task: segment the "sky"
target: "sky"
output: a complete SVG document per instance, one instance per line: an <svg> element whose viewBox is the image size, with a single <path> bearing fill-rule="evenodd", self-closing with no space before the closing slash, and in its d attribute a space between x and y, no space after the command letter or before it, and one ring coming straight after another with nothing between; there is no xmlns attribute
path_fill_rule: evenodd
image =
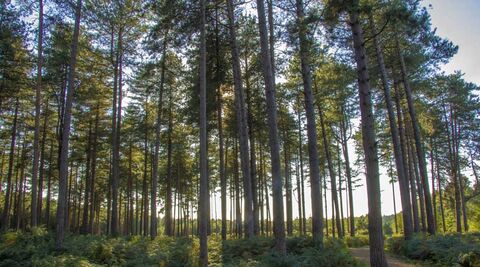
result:
<svg viewBox="0 0 480 267"><path fill-rule="evenodd" d="M466 81L475 83L480 85L480 0L424 0L422 4L427 8L431 16L432 28L437 28L437 33L440 37L448 39L459 46L458 53L446 64L441 66L441 70L448 74L452 73L458 69L462 72ZM382 208L382 214L387 215L394 214L394 204L393 197L395 194L396 209L397 212L401 211L401 206L398 183L395 183L394 194L385 168L381 168L380 180ZM364 176L360 174L362 186L353 191L355 217L368 214L368 206L366 186L366 182ZM220 218L220 194L210 196L216 200L211 202L211 214L213 218ZM306 180L305 194L306 208L306 214L308 218L311 214L310 195L310 189ZM294 190L293 195L293 218L298 217L298 213L296 192ZM327 196L328 218L331 218L331 212L332 208L330 190L327 190ZM350 160L353 164L355 157L353 140L349 147ZM347 212L346 197L343 193L344 213L347 218ZM227 205L227 216L230 214L229 205ZM217 211L215 214L215 207Z"/></svg>
<svg viewBox="0 0 480 267"><path fill-rule="evenodd" d="M480 0L425 0L424 5L428 7L430 5L429 11L432 19L432 26L437 28L437 34L442 37L447 38L460 47L458 52L449 63L441 68L447 73L452 73L456 70L460 70L465 73L464 78L468 81L480 84L480 66L479 62L480 58L479 52L480 44Z"/></svg>

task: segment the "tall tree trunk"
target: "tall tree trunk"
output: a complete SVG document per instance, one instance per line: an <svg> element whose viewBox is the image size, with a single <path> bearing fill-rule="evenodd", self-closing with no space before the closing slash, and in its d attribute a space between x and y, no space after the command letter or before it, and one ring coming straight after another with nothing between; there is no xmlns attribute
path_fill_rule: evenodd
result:
<svg viewBox="0 0 480 267"><path fill-rule="evenodd" d="M410 198L408 191L408 182L405 170L406 170L405 165L404 158L402 154L399 132L397 127L390 89L388 82L388 77L384 61L382 48L378 39L376 27L372 12L369 13L369 18L374 38L373 39L376 55L377 63L380 69L381 79L383 87L388 115L390 129L394 152L395 164L397 172L403 213L402 220L403 218L403 227L405 239L410 239L413 233Z"/></svg>
<svg viewBox="0 0 480 267"><path fill-rule="evenodd" d="M291 177L290 168L289 149L287 144L288 140L287 133L284 133L284 156L285 180L286 210L286 215L287 231L287 235L290 236L293 234L293 219L292 192L292 182Z"/></svg>
<svg viewBox="0 0 480 267"><path fill-rule="evenodd" d="M226 240L227 234L227 184L225 167L226 163L227 153L224 149L224 140L222 118L222 95L221 88L222 87L218 86L217 91L217 123L219 139L219 171L221 187L221 215L222 219L221 224L221 232L222 240Z"/></svg>
<svg viewBox="0 0 480 267"><path fill-rule="evenodd" d="M422 189L422 185L421 181L419 177L418 168L418 164L417 159L413 151L415 150L414 147L413 143L410 138L408 142L410 147L412 163L413 163L413 175L417 189L419 200L418 199L420 210L419 208L420 214L421 228L422 232L426 232L426 228L425 213L425 198ZM407 140L409 139L408 137Z"/></svg>
<svg viewBox="0 0 480 267"><path fill-rule="evenodd" d="M341 142L343 155L345 162L345 169L347 181L348 199L349 216L350 236L355 236L355 219L354 215L353 194L353 186L349 154L348 148L347 127L347 120L345 112L343 106L342 108L343 118L340 125L341 129L341 137L342 141Z"/></svg>
<svg viewBox="0 0 480 267"><path fill-rule="evenodd" d="M437 176L438 192L439 198L440 210L442 221L442 225L443 233L447 232L446 231L446 227L444 209L443 200L442 187L440 171L440 168L438 156L438 152L439 151L435 150L435 157Z"/></svg>
<svg viewBox="0 0 480 267"><path fill-rule="evenodd" d="M47 194L46 198L45 219L45 223L47 227L48 230L50 225L50 221L51 195L51 185L52 181L53 163L54 148L53 144L54 144L53 138L50 145L49 160L49 165L47 177Z"/></svg>
<svg viewBox="0 0 480 267"><path fill-rule="evenodd" d="M91 159L92 163L91 169L89 197L89 201L90 209L89 208L90 215L87 229L88 233L93 234L95 229L93 228L94 222L95 212L94 214L95 208L95 184L96 176L97 154L97 148L98 144L97 139L98 139L99 115L100 110L99 109L99 105L97 102L95 121L94 131L93 144L93 149Z"/></svg>
<svg viewBox="0 0 480 267"><path fill-rule="evenodd" d="M75 25L73 33L72 44L70 51L70 68L68 74L68 86L67 97L65 103L65 111L63 120L62 141L62 146L60 154L60 166L58 188L57 219L56 217L57 225L55 240L55 244L58 250L62 247L65 234L65 225L67 208L68 164L68 149L70 137L70 126L72 118L72 112L73 92L75 89L75 70L77 59L78 38L80 34L80 19L82 8L82 0L77 0L77 4L75 8Z"/></svg>
<svg viewBox="0 0 480 267"><path fill-rule="evenodd" d="M408 154L409 156L409 147L406 141L405 129L403 119L403 115L401 103L401 97L398 82L394 77L395 100L396 102L396 111L398 120L398 124L400 144L401 152L405 170L407 188L409 186L408 192L412 195L408 197L411 199L411 211L413 215L412 220L412 224L413 232L419 232L419 226L418 211L416 199L416 190L414 186L412 186L412 170L411 161L407 159Z"/></svg>
<svg viewBox="0 0 480 267"><path fill-rule="evenodd" d="M437 207L436 196L435 183L435 179L436 173L435 175L434 156L434 142L432 137L430 137L430 159L432 182L432 202L434 214L435 228L438 229L437 216Z"/></svg>
<svg viewBox="0 0 480 267"><path fill-rule="evenodd" d="M160 146L160 137L161 123L163 100L163 96L164 86L165 80L166 56L168 41L167 41L169 29L167 28L164 37L162 51L161 71L160 82L160 87L158 93L157 113L155 131L155 143L153 163L152 170L153 168L152 178L151 201L151 210L152 212L150 230L150 234L152 241L157 235L157 197L158 181L159 177L158 172L159 150Z"/></svg>
<svg viewBox="0 0 480 267"><path fill-rule="evenodd" d="M299 226L298 232L301 237L303 234L303 227L302 208L302 194L300 178L300 173L298 159L296 159L295 162L295 173L296 183L297 197L298 203L297 201L298 208L298 212L299 212L298 216Z"/></svg>
<svg viewBox="0 0 480 267"><path fill-rule="evenodd" d="M327 198L327 194L324 194L324 201L325 219L325 227L326 233L325 233L327 237L329 236L328 227L328 209ZM323 188L326 193L327 191L326 178L324 174L322 178ZM332 219L333 219L333 211L332 213ZM332 220L332 224L333 224L333 220Z"/></svg>
<svg viewBox="0 0 480 267"><path fill-rule="evenodd" d="M88 199L89 194L91 179L91 174L90 170L91 164L91 157L92 151L91 147L92 143L92 123L90 120L89 125L89 126L86 150L86 156L87 154L86 161L85 182L86 182L84 195L85 195L83 208L82 225L80 231L80 233L85 234L89 233L88 232L88 217L89 197Z"/></svg>
<svg viewBox="0 0 480 267"><path fill-rule="evenodd" d="M411 119L412 126L414 135L415 144L418 160L420 174L424 197L425 199L425 207L428 227L428 231L431 235L435 234L435 229L433 213L431 202L431 198L429 190L427 169L424 150L423 145L421 141L421 135L419 123L416 114L415 107L414 107L412 91L410 85L407 75L406 67L403 55L400 49L400 45L397 36L396 38L396 46L397 52L401 65L401 73L407 100L408 108Z"/></svg>
<svg viewBox="0 0 480 267"><path fill-rule="evenodd" d="M342 231L340 219L340 213L338 200L337 189L336 176L334 170L330 148L329 143L327 139L327 134L324 119L323 111L318 103L320 122L322 133L322 137L325 153L327 160L327 165L329 173L331 184L331 191L333 204L332 210L332 219L334 219L336 225L335 225L338 231L338 236L342 239ZM332 223L333 225L333 220Z"/></svg>
<svg viewBox="0 0 480 267"><path fill-rule="evenodd" d="M235 210L236 230L236 234L237 238L241 237L243 233L242 224L242 217L241 208L240 195L239 172L239 167L238 160L239 156L238 147L238 139L235 139L234 154L234 176L235 198Z"/></svg>
<svg viewBox="0 0 480 267"><path fill-rule="evenodd" d="M273 58L269 51L268 36L266 24L264 0L257 0L257 8L259 24L259 29L261 52L261 62L265 85L267 108L267 113L269 129L269 140L271 159L271 164L273 199L273 208L274 224L275 246L276 250L282 255L286 254L285 236L283 206L282 182L280 162L280 149L278 137L277 117L276 96L272 62Z"/></svg>
<svg viewBox="0 0 480 267"><path fill-rule="evenodd" d="M337 153L338 157L337 162L338 160L338 171L339 183L338 187L339 197L338 195L339 201L340 212L341 230L341 235L342 237L345 236L344 216L343 207L343 203L342 190L343 192L342 185L342 176L341 169L342 171L341 165L342 165L340 153L340 149L339 142L337 142Z"/></svg>
<svg viewBox="0 0 480 267"><path fill-rule="evenodd" d="M134 234L134 227L133 206L133 154L133 142L130 138L129 146L128 163L128 170L127 191L128 202L127 229L127 235L131 235Z"/></svg>
<svg viewBox="0 0 480 267"><path fill-rule="evenodd" d="M38 181L37 181L39 169L39 165L40 149L39 145L40 133L41 100L42 80L42 68L43 58L42 54L43 50L43 0L39 0L39 8L38 45L37 78L35 104L34 140L33 145L34 150L33 155L32 182L31 203L31 227L36 227L38 218L37 214L38 210L37 203L37 197Z"/></svg>
<svg viewBox="0 0 480 267"><path fill-rule="evenodd" d="M305 199L304 180L303 159L303 152L302 131L301 122L300 109L298 112L298 124L299 146L299 160L300 164L299 169L300 169L301 191L301 204L302 208L300 212L302 213L302 217L303 235L306 235L306 224ZM323 213L321 202L319 208L322 213ZM319 178L319 185L321 191L320 178L319 176ZM322 229L320 232L323 234L323 228L323 227L319 228ZM321 218L321 222L323 225L323 218ZM318 148L317 150L317 160L318 158Z"/></svg>
<svg viewBox="0 0 480 267"><path fill-rule="evenodd" d="M354 51L357 67L359 90L359 97L361 116L362 139L365 156L366 174L369 212L368 217L369 225L370 259L371 266L387 266L383 244L382 221L380 194L379 171L377 149L377 145L374 126L374 120L372 108L371 91L369 81L368 64L362 27L360 23L359 12L359 5L358 0L353 0L353 6L349 8L350 24L352 32Z"/></svg>
<svg viewBox="0 0 480 267"><path fill-rule="evenodd" d="M23 215L24 190L25 178L25 169L26 151L26 147L25 138L23 138L21 153L17 163L17 177L18 175L20 180L17 184L17 190L15 208L15 229L20 231L21 227L21 223Z"/></svg>
<svg viewBox="0 0 480 267"><path fill-rule="evenodd" d="M201 18L200 31L200 43L199 48L200 52L199 81L199 98L200 106L199 115L200 123L199 121L200 129L200 175L199 214L198 212L199 220L200 253L199 263L203 267L208 266L208 254L207 233L209 221L209 180L208 173L207 128L206 97L206 26L205 28L206 20L206 0L200 0L200 14Z"/></svg>
<svg viewBox="0 0 480 267"><path fill-rule="evenodd" d="M1 228L2 232L6 231L10 226L10 200L12 192L12 186L11 181L12 179L15 150L17 133L17 120L18 118L19 100L17 96L15 103L15 107L13 123L11 135L11 141L10 146L8 166L7 177L7 186L5 195L4 206L1 219Z"/></svg>
<svg viewBox="0 0 480 267"><path fill-rule="evenodd" d="M420 221L418 216L419 214L417 196L417 189L415 175L415 170L413 164L413 155L412 148L408 139L408 138L405 139L406 143L405 143L407 151L408 165L408 171L409 175L410 185L412 204L413 220L413 224L414 232L419 232L420 230ZM399 121L402 116L399 115Z"/></svg>
<svg viewBox="0 0 480 267"><path fill-rule="evenodd" d="M46 148L46 140L48 132L47 127L49 120L49 110L48 112L49 104L48 100L47 98L44 114L43 132L41 144L40 161L39 180L38 185L37 208L37 223L42 223L42 219L43 197L44 177L45 175L45 164L46 158L45 152Z"/></svg>
<svg viewBox="0 0 480 267"><path fill-rule="evenodd" d="M248 118L245 103L245 94L243 86L239 55L236 37L234 14L233 0L227 0L228 22L230 47L232 59L232 64L235 95L235 105L237 128L239 132L240 150L241 166L243 178L244 196L244 207L245 229L245 233L248 238L254 237L253 212L253 200L251 172L250 167L249 142Z"/></svg>
<svg viewBox="0 0 480 267"><path fill-rule="evenodd" d="M303 0L296 0L296 6L297 22L299 29L299 43L303 85L304 93L304 99L307 123L308 149L309 157L310 175L312 210L312 233L314 241L316 244L321 246L323 242L323 223L322 200L322 192L320 184L318 151L317 146L317 141L316 122L314 108L314 100L312 92L312 78L310 66L310 42L308 39L308 26L305 21L304 8Z"/></svg>
<svg viewBox="0 0 480 267"><path fill-rule="evenodd" d="M448 119L445 119L446 124L447 134L448 153L450 164L450 174L451 178L454 188L455 210L456 226L456 230L458 233L462 233L461 216L461 202L459 182L459 178L457 177L458 173L456 169L457 165L456 164L455 157L454 138L452 130L448 122ZM452 116L452 111L450 106L450 119ZM447 116L445 110L445 117ZM454 123L450 121L450 124Z"/></svg>
<svg viewBox="0 0 480 267"><path fill-rule="evenodd" d="M119 216L118 212L119 206L118 202L120 171L120 156L121 134L122 102L122 98L123 94L122 89L122 81L123 73L122 69L123 65L123 28L120 28L118 35L117 55L118 57L117 61L118 67L118 101L116 109L117 109L116 116L116 125L115 130L113 152L112 159L112 197L111 220L111 234L114 236L118 236L119 232Z"/></svg>
<svg viewBox="0 0 480 267"><path fill-rule="evenodd" d="M148 185L147 187L148 181L148 157L149 153L148 148L148 112L146 108L146 112L144 120L145 129L144 132L144 159L142 189L142 200L141 205L142 209L140 229L141 235L142 233L145 237L148 233ZM148 100L147 98L145 101L145 107L147 106Z"/></svg>
<svg viewBox="0 0 480 267"><path fill-rule="evenodd" d="M63 120L62 141L60 156L59 179L59 188L56 221L56 246L59 250L62 246L65 233L65 227L67 200L67 191L68 183L67 179L68 175L68 156L71 119L71 114L73 98L75 77L75 69L76 67L78 42L80 31L80 21L82 5L82 0L77 0L77 4L75 10L75 23L70 54L70 65L68 79L68 90L65 105L65 111Z"/></svg>
<svg viewBox="0 0 480 267"><path fill-rule="evenodd" d="M461 173L460 160L460 151L459 153L460 145L460 138L461 134L460 130L460 126L458 122L456 111L455 111L453 115L452 121L453 121L452 127L453 129L452 130L454 138L454 149L456 157L455 158L456 169L458 173L458 178L461 203L462 209L462 213L465 233L466 231L467 233L469 228L468 223L466 205L465 197L464 180Z"/></svg>
<svg viewBox="0 0 480 267"><path fill-rule="evenodd" d="M398 227L397 216L396 203L395 188L394 183L395 185L395 181L393 173L393 168L391 160L391 158L389 158L389 176L391 180L390 181L392 189L392 196L394 211L394 216L395 234L399 233L398 232Z"/></svg>
<svg viewBox="0 0 480 267"><path fill-rule="evenodd" d="M257 176L256 154L255 145L255 141L253 125L253 120L252 95L251 97L252 91L250 84L250 77L248 61L248 57L246 55L245 60L245 77L247 104L247 112L248 124L250 143L250 159L251 181L252 188L253 206L253 218L254 234L258 236L260 231L259 226L259 196L263 196L261 189L259 194L257 186L258 185Z"/></svg>
<svg viewBox="0 0 480 267"><path fill-rule="evenodd" d="M168 141L167 148L167 171L166 188L165 211L165 234L169 236L174 236L174 231L172 227L173 222L172 221L172 183L173 179L172 174L172 133L173 129L172 112L172 99L171 90L170 88L169 101L169 107L168 132L167 137Z"/></svg>

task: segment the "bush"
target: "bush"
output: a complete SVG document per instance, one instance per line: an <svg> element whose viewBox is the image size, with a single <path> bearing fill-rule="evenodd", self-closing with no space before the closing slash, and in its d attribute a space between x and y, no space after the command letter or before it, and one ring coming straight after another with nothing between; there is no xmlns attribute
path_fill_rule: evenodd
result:
<svg viewBox="0 0 480 267"><path fill-rule="evenodd" d="M365 235L358 235L353 237L349 236L345 236L344 239L344 241L347 246L348 247L352 247L354 248L368 246L369 244L369 237Z"/></svg>
<svg viewBox="0 0 480 267"><path fill-rule="evenodd" d="M426 236L418 235L407 241L400 237L391 238L387 240L387 249L395 254L402 255L415 260L423 261L431 265L440 266L480 266L480 248L478 240L478 236L469 234L465 235L457 234L448 234L446 235Z"/></svg>
<svg viewBox="0 0 480 267"><path fill-rule="evenodd" d="M67 235L64 242L64 248L60 251L56 250L54 236L41 227L27 232L8 232L0 236L0 266L77 266L81 267L100 266L198 266L199 243L198 239L184 238L159 237L154 240L138 236L131 237L109 238L105 236L81 235ZM326 239L322 249L315 248L312 238L287 238L287 256L280 256L274 251L274 239L266 237L222 241L218 236L210 236L209 241L209 262L211 266L259 266L264 267L275 266L354 266L358 264L350 255L346 246L343 242L335 239ZM464 261L475 261L475 255L465 255Z"/></svg>

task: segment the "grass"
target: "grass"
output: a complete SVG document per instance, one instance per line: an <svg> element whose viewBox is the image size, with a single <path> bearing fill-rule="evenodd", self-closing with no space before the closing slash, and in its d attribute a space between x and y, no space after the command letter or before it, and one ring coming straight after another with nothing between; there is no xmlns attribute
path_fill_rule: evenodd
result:
<svg viewBox="0 0 480 267"><path fill-rule="evenodd" d="M111 238L104 236L82 235L67 235L64 244L64 248L60 251L55 250L54 235L41 228L36 228L28 232L8 232L0 236L0 266L67 266L71 267L78 266L84 267L93 266L197 266L199 250L198 239L159 237L154 240L138 236ZM259 237L251 239L234 239L223 241L217 236L210 236L209 241L209 260L210 266L310 266L361 266L358 262L351 256L344 242L333 239L326 239L322 249L315 248L311 238L287 238L287 245L288 254L284 256L277 255L273 249L274 239L265 237Z"/></svg>

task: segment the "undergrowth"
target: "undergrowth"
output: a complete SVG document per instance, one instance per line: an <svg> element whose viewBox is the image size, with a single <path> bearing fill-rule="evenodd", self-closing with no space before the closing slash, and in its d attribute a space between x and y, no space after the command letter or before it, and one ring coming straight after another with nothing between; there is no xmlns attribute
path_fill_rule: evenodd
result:
<svg viewBox="0 0 480 267"><path fill-rule="evenodd" d="M432 266L480 266L480 233L470 233L468 234L451 234L430 236L416 235L412 239L407 241L400 237L394 237L387 240L386 244L389 251L395 254L404 256L411 259L424 262L424 264Z"/></svg>
<svg viewBox="0 0 480 267"><path fill-rule="evenodd" d="M173 238L161 236L152 241L147 237L138 236L111 238L104 236L82 235L66 235L63 250L55 250L54 235L41 228L36 228L28 232L6 232L0 238L0 266L67 266L71 267L108 266L198 266L199 246L198 239L178 237ZM358 262L350 255L344 242L333 239L326 239L322 249L315 247L311 238L287 238L287 256L281 256L274 251L274 239L266 237L260 237L249 239L232 239L223 241L217 236L210 236L208 245L210 266L260 266L264 267L273 266L359 266Z"/></svg>

